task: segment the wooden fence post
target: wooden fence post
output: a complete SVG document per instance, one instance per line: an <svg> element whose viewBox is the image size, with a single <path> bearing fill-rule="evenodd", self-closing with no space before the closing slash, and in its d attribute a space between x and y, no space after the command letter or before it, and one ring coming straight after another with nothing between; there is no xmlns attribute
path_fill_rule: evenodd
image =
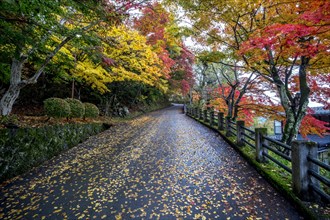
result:
<svg viewBox="0 0 330 220"><path fill-rule="evenodd" d="M208 120L207 116L208 110L206 109L204 109L203 114L203 120L206 122L208 122Z"/></svg>
<svg viewBox="0 0 330 220"><path fill-rule="evenodd" d="M201 109L199 109L199 119L202 120L203 120L203 110Z"/></svg>
<svg viewBox="0 0 330 220"><path fill-rule="evenodd" d="M213 127L214 121L214 109L211 109L210 114L210 126Z"/></svg>
<svg viewBox="0 0 330 220"><path fill-rule="evenodd" d="M237 145L240 146L244 146L245 144L243 140L244 140L245 129L244 131L243 127L245 126L245 122L243 121L238 121L236 122L237 136L236 134L237 138Z"/></svg>
<svg viewBox="0 0 330 220"><path fill-rule="evenodd" d="M230 121L230 117L226 116L225 119L226 123L225 121L226 131L226 136L228 137L233 136L231 132Z"/></svg>
<svg viewBox="0 0 330 220"><path fill-rule="evenodd" d="M256 160L261 163L263 163L267 162L267 161L266 157L262 154L265 153L263 152L268 153L268 149L263 147L263 143L267 144L265 139L264 141L263 136L266 135L267 135L267 128L256 128L255 131L255 138L256 156Z"/></svg>
<svg viewBox="0 0 330 220"><path fill-rule="evenodd" d="M292 184L293 192L300 198L305 201L310 201L319 199L318 195L310 189L309 185L312 184L319 186L319 182L309 174L308 170L312 170L318 173L318 166L312 163L307 160L307 156L317 159L318 155L317 150L318 150L317 146L315 142L299 141L293 141L292 144Z"/></svg>
<svg viewBox="0 0 330 220"><path fill-rule="evenodd" d="M220 112L218 112L218 129L220 130L224 130L223 120L224 118L224 113Z"/></svg>

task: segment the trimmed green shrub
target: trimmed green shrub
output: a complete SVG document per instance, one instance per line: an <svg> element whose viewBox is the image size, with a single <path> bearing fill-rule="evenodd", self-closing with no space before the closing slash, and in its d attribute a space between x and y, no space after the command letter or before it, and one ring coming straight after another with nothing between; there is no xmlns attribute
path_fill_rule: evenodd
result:
<svg viewBox="0 0 330 220"><path fill-rule="evenodd" d="M70 105L65 100L58 98L49 98L44 101L44 109L46 114L50 117L54 117L58 118L65 117L69 117L71 110Z"/></svg>
<svg viewBox="0 0 330 220"><path fill-rule="evenodd" d="M71 111L70 115L68 116L71 118L82 118L84 116L85 112L85 107L83 103L80 100L76 99L68 98L64 100L69 103Z"/></svg>
<svg viewBox="0 0 330 220"><path fill-rule="evenodd" d="M99 113L99 110L96 105L95 105L91 103L83 103L85 107L85 113L84 117L87 118L93 118L98 117Z"/></svg>

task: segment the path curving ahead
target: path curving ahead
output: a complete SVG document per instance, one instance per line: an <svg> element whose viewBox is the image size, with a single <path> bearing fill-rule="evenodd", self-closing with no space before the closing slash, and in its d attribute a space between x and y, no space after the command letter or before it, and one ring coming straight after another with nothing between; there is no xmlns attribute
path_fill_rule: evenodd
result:
<svg viewBox="0 0 330 220"><path fill-rule="evenodd" d="M295 209L265 181L227 144L214 132L181 113L181 108L173 106L164 110L151 113L124 124L117 125L106 131L89 139L83 143L25 175L0 186L0 219L153 219L296 219L302 219Z"/></svg>

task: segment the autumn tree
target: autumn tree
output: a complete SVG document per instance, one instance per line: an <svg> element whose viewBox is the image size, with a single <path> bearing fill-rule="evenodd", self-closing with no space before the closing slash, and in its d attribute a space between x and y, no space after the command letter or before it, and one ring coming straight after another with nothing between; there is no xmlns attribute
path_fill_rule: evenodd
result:
<svg viewBox="0 0 330 220"><path fill-rule="evenodd" d="M162 75L163 65L157 54L153 52L151 47L146 42L146 38L138 33L137 31L131 30L122 25L118 27L114 27L108 32L107 32L103 41L103 52L105 69L109 72L113 81L136 81L148 85L153 86L165 93L167 89L167 83L166 78ZM107 63L107 59L110 59L111 61Z"/></svg>
<svg viewBox="0 0 330 220"><path fill-rule="evenodd" d="M84 1L82 5L80 1L69 0L63 1L45 1L41 5L39 1L24 1L1 1L0 6L2 9L0 13L1 40L0 41L2 66L5 66L4 70L4 74L10 76L9 86L3 95L0 101L0 109L1 115L7 115L11 112L13 104L19 95L21 89L27 85L36 83L38 79L47 66L62 47L72 40L80 36L88 36L90 30L102 21L108 22L109 25L116 23L124 17L129 9L146 1L116 1L115 3L106 1ZM35 73L27 73L23 72L24 66L29 62L33 67Z"/></svg>
<svg viewBox="0 0 330 220"><path fill-rule="evenodd" d="M285 132L282 140L289 144L295 137L306 112L311 88L307 78L308 74L317 75L327 73L329 65L328 55L329 47L329 5L328 1L294 1L290 2L276 1L221 1L207 0L203 1L179 0L180 5L185 9L187 15L192 21L193 33L197 41L214 51L238 60L239 65L256 73L269 83L270 92L278 96L286 117ZM299 93L292 90L291 79L295 75L299 75ZM218 60L224 64L223 60Z"/></svg>
<svg viewBox="0 0 330 220"><path fill-rule="evenodd" d="M212 75L216 85L213 85L209 105L210 106L219 111L224 112L227 117L234 121L239 120L244 120L247 124L251 124L253 121L253 117L265 115L267 113L275 113L268 108L274 104L267 94L267 90L265 87L265 83L259 75L254 72L249 72L235 62L228 60L225 61L226 65L222 63L217 63L218 57L216 53L208 52L204 52L199 55L199 60L201 60L207 68L207 72Z"/></svg>
<svg viewBox="0 0 330 220"><path fill-rule="evenodd" d="M276 6L272 6L278 11L278 16L286 16L280 12L282 8L286 12L288 11L284 9L290 8L291 21L286 21L286 23L275 23L259 29L244 42L239 52L250 60L250 66L271 83L275 84L286 116L284 131L282 141L290 144L298 132L302 122L306 114L312 87L308 81L308 74L322 74L329 68L329 62L326 58L329 54L329 47L330 17L328 14L330 7L330 3L326 1L297 1L292 5L284 4ZM290 82L294 76L298 76L298 81L296 85L297 93Z"/></svg>
<svg viewBox="0 0 330 220"><path fill-rule="evenodd" d="M186 16L192 20L192 27L191 32L196 41L207 48L202 54L204 62L209 65L211 71L217 74L227 81L218 84L222 92L217 94L224 98L224 103L228 108L226 111L231 119L236 119L239 111L239 103L246 92L247 88L251 87L256 76L255 71L242 66L241 58L236 55L235 53L239 47L242 40L246 39L252 28L248 26L248 22L240 23L240 18L244 16L253 16L245 13L255 7L258 8L257 3L250 2L242 4L242 7L236 7L233 1L197 1L181 0L180 3L186 11ZM231 91L225 95L223 91ZM241 93L235 98L237 92ZM215 66L221 66L221 68L215 68Z"/></svg>
<svg viewBox="0 0 330 220"><path fill-rule="evenodd" d="M184 96L188 95L192 88L195 81L195 77L193 71L193 66L195 63L195 56L182 42L180 54L174 58L175 64L172 68L171 77L169 80L170 84L171 84L173 89L176 88L180 88L181 90L181 94ZM179 85L175 86L176 83L179 83ZM192 95L190 94L189 94L190 97Z"/></svg>
<svg viewBox="0 0 330 220"><path fill-rule="evenodd" d="M147 37L147 43L153 47L153 50L163 62L163 73L170 83L173 91L180 87L182 94L186 95L188 92L194 81L193 77L192 66L194 62L194 55L184 44L181 38L180 29L172 13L168 12L160 3L155 3L150 7L145 7L142 11L142 16L134 20L134 27L142 34Z"/></svg>
<svg viewBox="0 0 330 220"><path fill-rule="evenodd" d="M166 79L162 75L162 64L157 56L152 50L150 46L146 44L146 38L135 31L129 29L123 25L114 26L106 30L104 29L97 34L101 42L101 44L94 50L90 47L89 53L81 51L81 48L69 47L69 43L59 51L58 55L65 54L67 59L71 60L73 64L74 64L70 73L72 77L88 85L102 94L109 92L108 84L113 82L124 81L136 81L148 85L156 87L163 92L167 90ZM53 58L56 60L57 56Z"/></svg>
<svg viewBox="0 0 330 220"><path fill-rule="evenodd" d="M247 91L252 84L252 82L257 76L252 72L243 77L239 76L241 74L236 66L232 67L221 66L217 68L212 64L212 70L218 79L219 85L218 95L224 100L227 107L227 117L228 117L235 121L238 117L238 112L244 109L239 107L241 107L241 103L247 97L244 97ZM224 79L225 85L221 83L220 77Z"/></svg>

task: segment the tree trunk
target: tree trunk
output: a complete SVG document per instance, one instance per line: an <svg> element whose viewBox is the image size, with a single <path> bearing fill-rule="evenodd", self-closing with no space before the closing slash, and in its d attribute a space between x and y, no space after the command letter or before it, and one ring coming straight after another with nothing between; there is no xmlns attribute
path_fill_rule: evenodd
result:
<svg viewBox="0 0 330 220"><path fill-rule="evenodd" d="M236 121L238 117L239 107L239 105L237 104L234 105L233 118L232 116L233 121Z"/></svg>
<svg viewBox="0 0 330 220"><path fill-rule="evenodd" d="M306 57L301 57L301 63L299 67L299 79L300 95L299 100L295 98L289 102L289 100L286 100L286 103L290 103L290 105L286 104L286 105L281 104L285 109L287 121L284 129L284 133L282 139L282 141L289 145L291 145L292 142L296 137L299 131L300 126L303 119L306 114L307 107L309 102L308 98L310 93L310 89L307 83L307 69L310 59Z"/></svg>
<svg viewBox="0 0 330 220"><path fill-rule="evenodd" d="M229 94L226 98L226 103L228 107L227 117L228 117L233 120L233 116L235 101L234 103L235 99L234 101L235 96L236 86L231 86L231 90Z"/></svg>
<svg viewBox="0 0 330 220"><path fill-rule="evenodd" d="M286 114L286 122L284 128L282 139L281 141L287 144L287 145L291 145L292 141L296 138L296 134L298 133L297 123L295 123L294 115L293 112L288 113L290 114Z"/></svg>
<svg viewBox="0 0 330 220"><path fill-rule="evenodd" d="M227 105L228 109L227 112L227 117L232 118L232 114L233 110L232 108L232 104L231 100L226 100Z"/></svg>
<svg viewBox="0 0 330 220"><path fill-rule="evenodd" d="M8 90L7 90L2 98L1 97L0 104L0 109L1 115L5 116L10 114L12 110L12 108L15 102L18 97L20 92L20 88L17 86L10 86Z"/></svg>
<svg viewBox="0 0 330 220"><path fill-rule="evenodd" d="M286 143L287 145L291 145L292 141L296 138L299 131L300 126L303 119L306 114L306 110L308 105L308 98L301 104L302 105L298 108L302 110L295 113L292 111L288 114L286 114L286 118L287 118L282 139L282 142Z"/></svg>
<svg viewBox="0 0 330 220"><path fill-rule="evenodd" d="M75 86L75 82L73 78L72 82L71 95L72 100L74 97Z"/></svg>
<svg viewBox="0 0 330 220"><path fill-rule="evenodd" d="M15 102L19 95L20 91L24 86L24 85L21 81L22 69L25 61L24 57L22 60L13 59L12 65L11 68L11 74L10 85L8 89L4 94L0 101L0 111L1 115L5 116L10 114L12 110L12 108Z"/></svg>
<svg viewBox="0 0 330 220"><path fill-rule="evenodd" d="M105 103L105 116L110 116L110 102L109 98L106 98Z"/></svg>

